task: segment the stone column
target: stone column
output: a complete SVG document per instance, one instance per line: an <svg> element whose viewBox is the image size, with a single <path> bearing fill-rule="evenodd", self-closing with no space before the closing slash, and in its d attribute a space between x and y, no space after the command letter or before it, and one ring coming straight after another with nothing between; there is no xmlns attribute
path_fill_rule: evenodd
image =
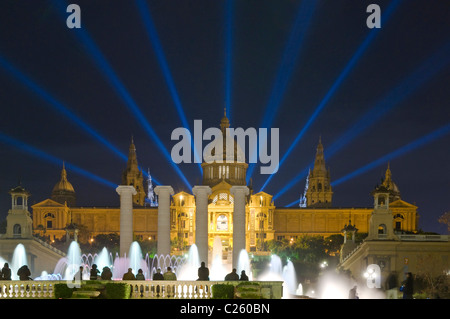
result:
<svg viewBox="0 0 450 319"><path fill-rule="evenodd" d="M233 268L237 269L238 263L239 254L242 249L246 250L246 232L245 209L246 197L249 193L249 190L247 186L231 186L230 192L234 197L233 225L233 257L232 262Z"/></svg>
<svg viewBox="0 0 450 319"><path fill-rule="evenodd" d="M208 265L208 198L212 191L209 186L194 186L192 190L194 195L196 199L196 207L195 230L195 243L198 249L199 256L200 262L204 262Z"/></svg>
<svg viewBox="0 0 450 319"><path fill-rule="evenodd" d="M133 241L133 201L132 196L137 193L133 186L120 185L116 188L116 192L120 195L120 256L122 257L127 254L131 244Z"/></svg>
<svg viewBox="0 0 450 319"><path fill-rule="evenodd" d="M154 190L158 198L158 222L157 245L157 255L170 255L171 250L170 243L170 196L174 194L174 189L170 186L156 186Z"/></svg>

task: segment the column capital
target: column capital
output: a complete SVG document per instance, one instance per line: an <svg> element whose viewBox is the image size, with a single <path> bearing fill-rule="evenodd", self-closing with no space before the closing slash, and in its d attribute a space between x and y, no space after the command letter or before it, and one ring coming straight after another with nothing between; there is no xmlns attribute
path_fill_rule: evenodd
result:
<svg viewBox="0 0 450 319"><path fill-rule="evenodd" d="M235 195L241 192L243 192L244 195L249 195L249 188L246 186L232 186L230 189L230 193L233 195Z"/></svg>
<svg viewBox="0 0 450 319"><path fill-rule="evenodd" d="M169 186L161 185L162 186L157 186L154 188L154 192L159 196L161 192L168 192L170 196L171 195L174 195L174 191L172 187L173 186Z"/></svg>
<svg viewBox="0 0 450 319"><path fill-rule="evenodd" d="M116 192L120 195L126 193L132 193L130 194L135 195L137 194L136 190L133 186L129 185L120 185L116 188Z"/></svg>
<svg viewBox="0 0 450 319"><path fill-rule="evenodd" d="M194 196L198 196L202 194L211 195L212 191L210 186L204 185L197 185L199 186L194 186L192 189Z"/></svg>

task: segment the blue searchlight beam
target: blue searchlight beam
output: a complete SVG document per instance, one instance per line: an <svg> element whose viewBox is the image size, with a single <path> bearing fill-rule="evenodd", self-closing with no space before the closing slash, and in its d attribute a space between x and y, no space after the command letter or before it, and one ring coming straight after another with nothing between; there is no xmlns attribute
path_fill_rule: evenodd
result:
<svg viewBox="0 0 450 319"><path fill-rule="evenodd" d="M274 120L276 112L280 107L281 102L288 85L297 60L308 29L315 11L317 3L315 0L306 0L301 3L299 7L295 21L285 48L282 57L281 61L269 99L266 108L265 114L259 127L270 128ZM249 163L247 174L247 184L251 177L255 168L255 163ZM266 145L264 142L262 145Z"/></svg>
<svg viewBox="0 0 450 319"><path fill-rule="evenodd" d="M30 155L54 164L59 165L64 161L60 159L43 151L23 142L13 138L1 132L0 133L0 140L4 143L12 146L19 149L21 151ZM115 189L117 186L117 184L111 182L79 167L69 163L65 161L65 166L67 169L105 186L110 187Z"/></svg>
<svg viewBox="0 0 450 319"><path fill-rule="evenodd" d="M374 107L364 114L357 123L356 123L348 130L335 142L331 146L325 150L325 156L329 159L345 146L353 140L360 134L380 119L395 107L400 105L405 100L411 96L421 86L433 78L438 73L442 71L450 62L450 42L448 42L422 64L413 72L391 91L376 103ZM296 176L279 192L274 196L274 200L283 194L303 178L305 177L307 172L304 170ZM313 163L309 167L313 165Z"/></svg>
<svg viewBox="0 0 450 319"><path fill-rule="evenodd" d="M162 142L159 138L154 130L148 122L136 103L120 80L95 43L88 33L83 27L79 29L72 29L72 30L79 40L84 46L88 53L107 80L112 85L116 92L144 129L169 162L178 175L190 190L192 184L191 184L184 175L178 166L173 162L169 153ZM60 16L65 18L65 14L66 7L59 1L52 1L58 9Z"/></svg>
<svg viewBox="0 0 450 319"><path fill-rule="evenodd" d="M380 29L374 28L369 33L369 34L354 54L348 63L322 100L318 105L310 117L281 159L279 165L280 167L291 153L295 147L312 124L333 96L345 79L346 79L350 72L355 66L374 39L378 33ZM381 17L383 26L398 6L402 0L394 0L386 10L385 14ZM263 185L261 191L265 188L274 175L275 174L271 174Z"/></svg>
<svg viewBox="0 0 450 319"><path fill-rule="evenodd" d="M398 157L430 143L450 133L450 123L406 145L366 165L346 175L331 183L333 187L343 183L364 173L378 166Z"/></svg>
<svg viewBox="0 0 450 319"><path fill-rule="evenodd" d="M181 120L184 127L190 131L190 127L183 109L182 104L175 86L173 78L171 74L169 66L166 59L163 51L162 46L157 33L156 28L151 17L149 8L144 0L137 0L136 3L138 7L138 10L144 23L148 36L155 52L160 66L165 80L170 92L171 96ZM201 162L198 155L197 150L193 147L194 151L195 163L198 163L198 167L201 173L202 171Z"/></svg>
<svg viewBox="0 0 450 319"><path fill-rule="evenodd" d="M66 106L41 87L28 76L22 72L0 55L0 65L10 74L30 89L34 93L45 101L55 110L72 121L74 123L83 130L89 134L123 160L127 162L127 156L94 129L66 107ZM154 179L156 184L160 184L158 180Z"/></svg>

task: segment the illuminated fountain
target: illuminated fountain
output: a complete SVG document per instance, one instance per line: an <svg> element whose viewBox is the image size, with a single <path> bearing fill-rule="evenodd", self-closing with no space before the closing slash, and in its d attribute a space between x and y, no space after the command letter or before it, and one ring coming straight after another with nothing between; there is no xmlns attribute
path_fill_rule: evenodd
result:
<svg viewBox="0 0 450 319"><path fill-rule="evenodd" d="M298 287L296 291L296 295L298 296L302 296L303 294L303 287L301 283L300 284L299 282Z"/></svg>
<svg viewBox="0 0 450 319"><path fill-rule="evenodd" d="M133 242L130 247L129 258L129 268L132 268L133 272L135 275L137 274L139 269L142 269L145 277L148 277L145 275L149 274L148 267L142 255L142 251L140 246L137 242Z"/></svg>
<svg viewBox="0 0 450 319"><path fill-rule="evenodd" d="M289 259L286 266L282 267L282 262L280 257L276 255L272 255L270 264L268 269L257 278L257 280L264 281L283 281L283 298L288 298L291 296L296 295L297 287L297 280L295 270L292 262Z"/></svg>
<svg viewBox="0 0 450 319"><path fill-rule="evenodd" d="M3 259L5 258L0 257L0 268L3 267L5 263L8 263L11 270L11 279L14 280L18 280L17 272L20 267L27 264L26 250L23 244L18 244L15 248L13 253L12 260L10 261Z"/></svg>
<svg viewBox="0 0 450 319"><path fill-rule="evenodd" d="M24 265L27 265L27 260L25 248L23 244L18 244L15 249L12 257L12 261L10 265L11 271L11 279L13 280L17 280L20 278L17 276L17 272L20 267Z"/></svg>
<svg viewBox="0 0 450 319"><path fill-rule="evenodd" d="M223 280L226 275L228 272L223 263L222 256L223 252L222 251L222 242L221 237L217 236L214 238L212 256L212 261L210 269L210 280L215 281Z"/></svg>
<svg viewBox="0 0 450 319"><path fill-rule="evenodd" d="M141 268L146 279L151 278L151 268L148 262L148 256L143 257L142 251L140 245L135 241L131 243L129 250L129 254L122 257L119 257L117 254L112 264L113 279L122 279L123 275L131 268L134 275L136 275ZM105 257L109 258L107 253Z"/></svg>
<svg viewBox="0 0 450 319"><path fill-rule="evenodd" d="M250 280L254 279L252 278L253 276L251 270L251 266L249 257L247 251L243 249L243 250L240 251L239 257L237 265L237 273L240 275L243 270L244 270L246 274L249 278L249 280Z"/></svg>
<svg viewBox="0 0 450 319"><path fill-rule="evenodd" d="M297 282L297 278L295 270L293 263L289 260L288 260L286 265L283 268L282 276L284 280L284 286L286 286L287 290L288 291L290 295L296 295L297 293L298 286Z"/></svg>
<svg viewBox="0 0 450 319"><path fill-rule="evenodd" d="M160 268L163 274L167 268L167 267L171 267L174 272L177 273L182 265L183 265L185 261L185 257L180 256L162 255L155 255L151 258L148 254L146 254L145 261L148 266L150 274L149 278L152 278L158 268Z"/></svg>
<svg viewBox="0 0 450 319"><path fill-rule="evenodd" d="M105 246L100 253L101 254L96 255L94 259L94 263L98 266L97 267L100 271L105 267L112 268L113 264L111 253L109 253Z"/></svg>
<svg viewBox="0 0 450 319"><path fill-rule="evenodd" d="M177 272L177 279L180 280L196 280L198 277L198 269L200 266L200 259L197 246L194 244L190 247L186 261Z"/></svg>

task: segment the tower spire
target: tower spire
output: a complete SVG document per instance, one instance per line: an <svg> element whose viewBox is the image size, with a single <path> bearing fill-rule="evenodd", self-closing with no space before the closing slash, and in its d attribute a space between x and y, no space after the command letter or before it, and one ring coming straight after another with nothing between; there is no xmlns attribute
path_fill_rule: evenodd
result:
<svg viewBox="0 0 450 319"><path fill-rule="evenodd" d="M131 142L129 148L129 152L127 164L126 168L122 175L122 185L131 185L135 187L137 194L133 196L133 203L140 206L144 206L145 196L145 189L143 185L143 174L138 165L137 157L136 152L136 148L134 142L134 138L132 135Z"/></svg>
<svg viewBox="0 0 450 319"><path fill-rule="evenodd" d="M324 150L321 139L321 136L319 136L319 141L316 150L316 154L314 166L314 171L319 172L319 171L324 172L326 171L324 155Z"/></svg>
<svg viewBox="0 0 450 319"><path fill-rule="evenodd" d="M226 129L227 127L228 129L230 125L229 120L227 117L226 112L226 106L224 109L224 115L222 119L221 118L220 126L223 133L225 133Z"/></svg>
<svg viewBox="0 0 450 319"><path fill-rule="evenodd" d="M301 201L300 205L305 205L304 197L306 197L306 206L323 207L331 207L332 195L333 194L330 181L330 172L326 168L324 156L324 148L323 148L321 136L319 136L319 141L316 150L316 154L314 162L314 166L312 170L310 170L307 179L307 185L305 188L305 193Z"/></svg>

